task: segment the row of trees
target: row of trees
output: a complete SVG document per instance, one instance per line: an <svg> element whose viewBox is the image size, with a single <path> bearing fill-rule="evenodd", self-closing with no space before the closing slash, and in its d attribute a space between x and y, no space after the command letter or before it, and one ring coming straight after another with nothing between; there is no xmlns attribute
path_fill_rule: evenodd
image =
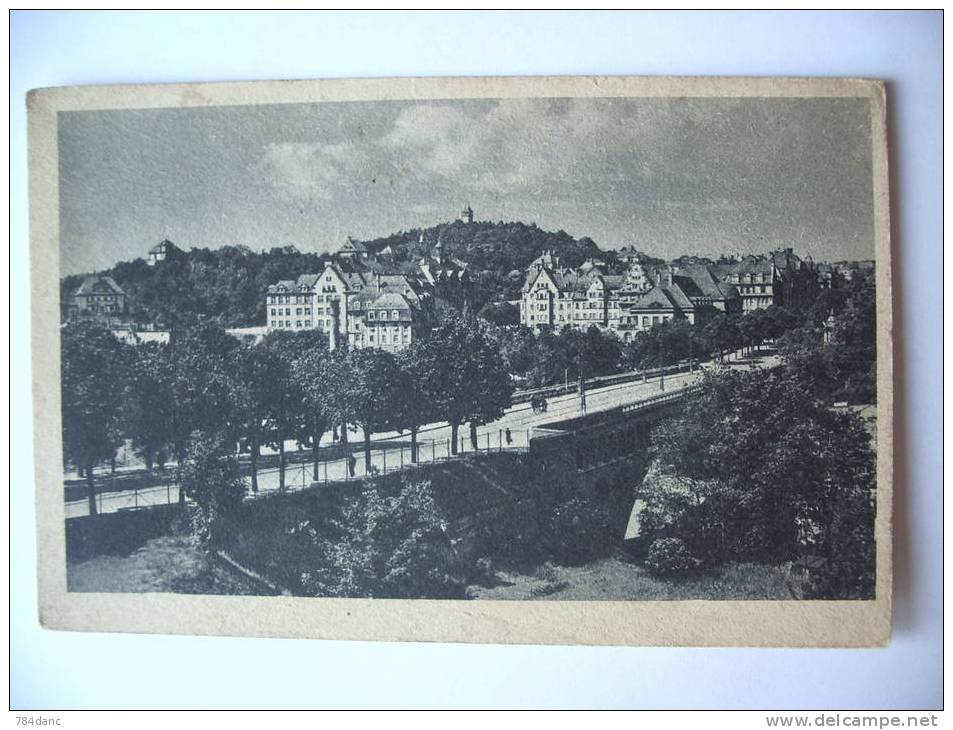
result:
<svg viewBox="0 0 953 730"><path fill-rule="evenodd" d="M528 328L498 327L492 330L509 372L525 379L528 386L537 387L556 384L568 378L574 382L581 374L586 378L608 375L628 370L638 370L667 366L690 359L723 358L726 353L742 349L752 349L777 338L802 324L802 318L785 308L776 306L761 310L755 310L738 317L719 314L702 324L692 324L684 319L671 320L637 333L631 342L623 342L615 334L592 327L587 331L565 328L556 332L546 327L536 335Z"/></svg>
<svg viewBox="0 0 953 730"><path fill-rule="evenodd" d="M830 309L809 313L802 325L775 336L784 367L768 372L713 372L706 374L700 396L689 401L679 418L661 424L651 435L656 470L644 483L647 506L641 521L647 549L646 565L658 572L673 575L730 561L782 563L810 555L821 561L807 586L813 596L828 598L870 598L875 588L875 456L865 424L855 412L831 407L834 400L846 399L856 403L876 403L876 322L873 279L857 279L828 302Z"/></svg>
<svg viewBox="0 0 953 730"><path fill-rule="evenodd" d="M452 431L452 453L456 453L459 427L469 422L471 439L475 446L477 426L500 418L514 390L499 352L481 324L448 312L431 335L396 355L377 349L330 352L321 332L273 332L255 345L241 343L218 326L208 323L173 332L168 344L125 345L103 328L88 323L69 325L62 330L63 432L66 458L87 473L91 514L96 512L92 476L94 466L111 458L123 438L130 438L148 464L170 452L182 466L195 440L214 437L220 445L246 441L251 457L251 488L257 491L257 469L261 447L269 445L278 449L280 486L285 486L285 442L294 439L311 447L315 473L318 467L321 436L335 428L346 441L346 423L362 429L365 464L370 470L372 434L384 431L410 432L412 460L417 460L417 433L425 423L448 422Z"/></svg>

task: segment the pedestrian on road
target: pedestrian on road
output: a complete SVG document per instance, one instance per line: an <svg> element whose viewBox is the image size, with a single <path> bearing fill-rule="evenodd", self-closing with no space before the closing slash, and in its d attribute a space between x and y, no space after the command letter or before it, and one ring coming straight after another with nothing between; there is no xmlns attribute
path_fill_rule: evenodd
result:
<svg viewBox="0 0 953 730"><path fill-rule="evenodd" d="M354 478L355 474L356 462L357 462L356 458L353 453L349 453L347 461L348 467L349 476Z"/></svg>
<svg viewBox="0 0 953 730"><path fill-rule="evenodd" d="M511 445L512 441L512 435L511 431L509 427L508 426L505 430L505 435L506 443L507 445Z"/></svg>

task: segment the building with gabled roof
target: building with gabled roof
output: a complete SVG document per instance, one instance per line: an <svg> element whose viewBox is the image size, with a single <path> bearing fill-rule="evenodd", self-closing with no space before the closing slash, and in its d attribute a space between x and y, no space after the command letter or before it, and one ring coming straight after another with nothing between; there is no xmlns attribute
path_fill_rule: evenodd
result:
<svg viewBox="0 0 953 730"><path fill-rule="evenodd" d="M82 319L93 319L106 323L114 323L120 320L126 312L127 305L125 292L110 276L100 275L91 275L84 278L77 290L63 303L63 319L67 321Z"/></svg>
<svg viewBox="0 0 953 730"><path fill-rule="evenodd" d="M622 273L605 273L605 267L590 261L577 269L563 268L552 252L543 252L527 269L520 302L520 322L531 328L543 327L587 329L592 326L615 332L625 341L631 340L635 333L672 319L684 319L690 322L703 322L720 311L733 314L741 311L741 300L735 287L719 282L707 266L698 263L683 267L654 266L633 261Z"/></svg>
<svg viewBox="0 0 953 730"><path fill-rule="evenodd" d="M150 249L147 255L146 261L148 265L154 266L165 261L169 260L184 252L168 239L164 239Z"/></svg>
<svg viewBox="0 0 953 730"><path fill-rule="evenodd" d="M349 236L345 242L338 250L335 255L339 259L365 260L369 258L369 252L367 248L364 244Z"/></svg>
<svg viewBox="0 0 953 730"><path fill-rule="evenodd" d="M326 264L323 273L302 275L293 281L280 281L268 287L265 295L267 328L296 331L316 329L328 334L332 349L345 341L351 348L378 347L390 350L401 350L424 333L430 324L436 287L445 277L430 277L421 265L381 262L371 255L361 258L367 249L351 238Z"/></svg>
<svg viewBox="0 0 953 730"><path fill-rule="evenodd" d="M712 268L715 276L721 283L734 285L742 301L742 308L745 312L777 305L797 308L813 300L821 285L814 263L809 257L805 260L800 259L791 248L783 248L761 256L747 255L731 263L715 264Z"/></svg>

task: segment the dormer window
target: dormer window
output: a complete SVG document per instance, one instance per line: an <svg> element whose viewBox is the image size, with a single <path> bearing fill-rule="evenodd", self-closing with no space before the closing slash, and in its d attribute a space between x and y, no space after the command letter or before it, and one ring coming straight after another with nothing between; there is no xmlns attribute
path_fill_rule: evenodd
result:
<svg viewBox="0 0 953 730"><path fill-rule="evenodd" d="M373 320L375 319L375 311L373 310L368 310L368 319Z"/></svg>
<svg viewBox="0 0 953 730"><path fill-rule="evenodd" d="M393 310L391 314L393 320L398 320L399 318L399 314L398 310Z"/></svg>

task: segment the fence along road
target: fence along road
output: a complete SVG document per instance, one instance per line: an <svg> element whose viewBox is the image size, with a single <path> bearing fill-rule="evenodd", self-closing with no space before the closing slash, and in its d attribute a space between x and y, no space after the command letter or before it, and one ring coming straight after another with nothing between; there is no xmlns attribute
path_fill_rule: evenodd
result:
<svg viewBox="0 0 953 730"><path fill-rule="evenodd" d="M576 392L549 398L547 412L534 413L529 403L520 403L509 408L503 416L493 423L478 427L478 451L527 450L534 427L580 414L580 398ZM676 392L697 382L706 367L702 367L693 372L682 372L605 386L586 391L586 413L598 412L651 399L663 393ZM299 453L296 442L290 441L285 445L291 460L286 467L285 489L291 491L310 486L312 482L331 483L367 477L361 438L358 432L350 431L349 446L356 460L353 476L349 473L347 459L343 457L319 463L317 475L313 475L309 449ZM173 503L179 500L178 486L171 481L175 470L169 469L169 483L126 491L97 493L97 506L101 513ZM372 438L371 475L411 469L409 433L376 433ZM421 429L418 438L418 460L421 464L452 459L450 446L451 428L445 424L435 424ZM258 470L258 496L279 491L279 469L273 465ZM82 497L65 502L66 518L88 515L88 503L84 492ZM461 456L473 452L466 423L458 431L458 451ZM768 367L778 363L776 356L768 356L755 363ZM735 366L752 367L751 361L738 361ZM331 446L331 436L327 433L321 444ZM506 438L506 429L510 429L510 442ZM266 449L263 456L276 453Z"/></svg>

